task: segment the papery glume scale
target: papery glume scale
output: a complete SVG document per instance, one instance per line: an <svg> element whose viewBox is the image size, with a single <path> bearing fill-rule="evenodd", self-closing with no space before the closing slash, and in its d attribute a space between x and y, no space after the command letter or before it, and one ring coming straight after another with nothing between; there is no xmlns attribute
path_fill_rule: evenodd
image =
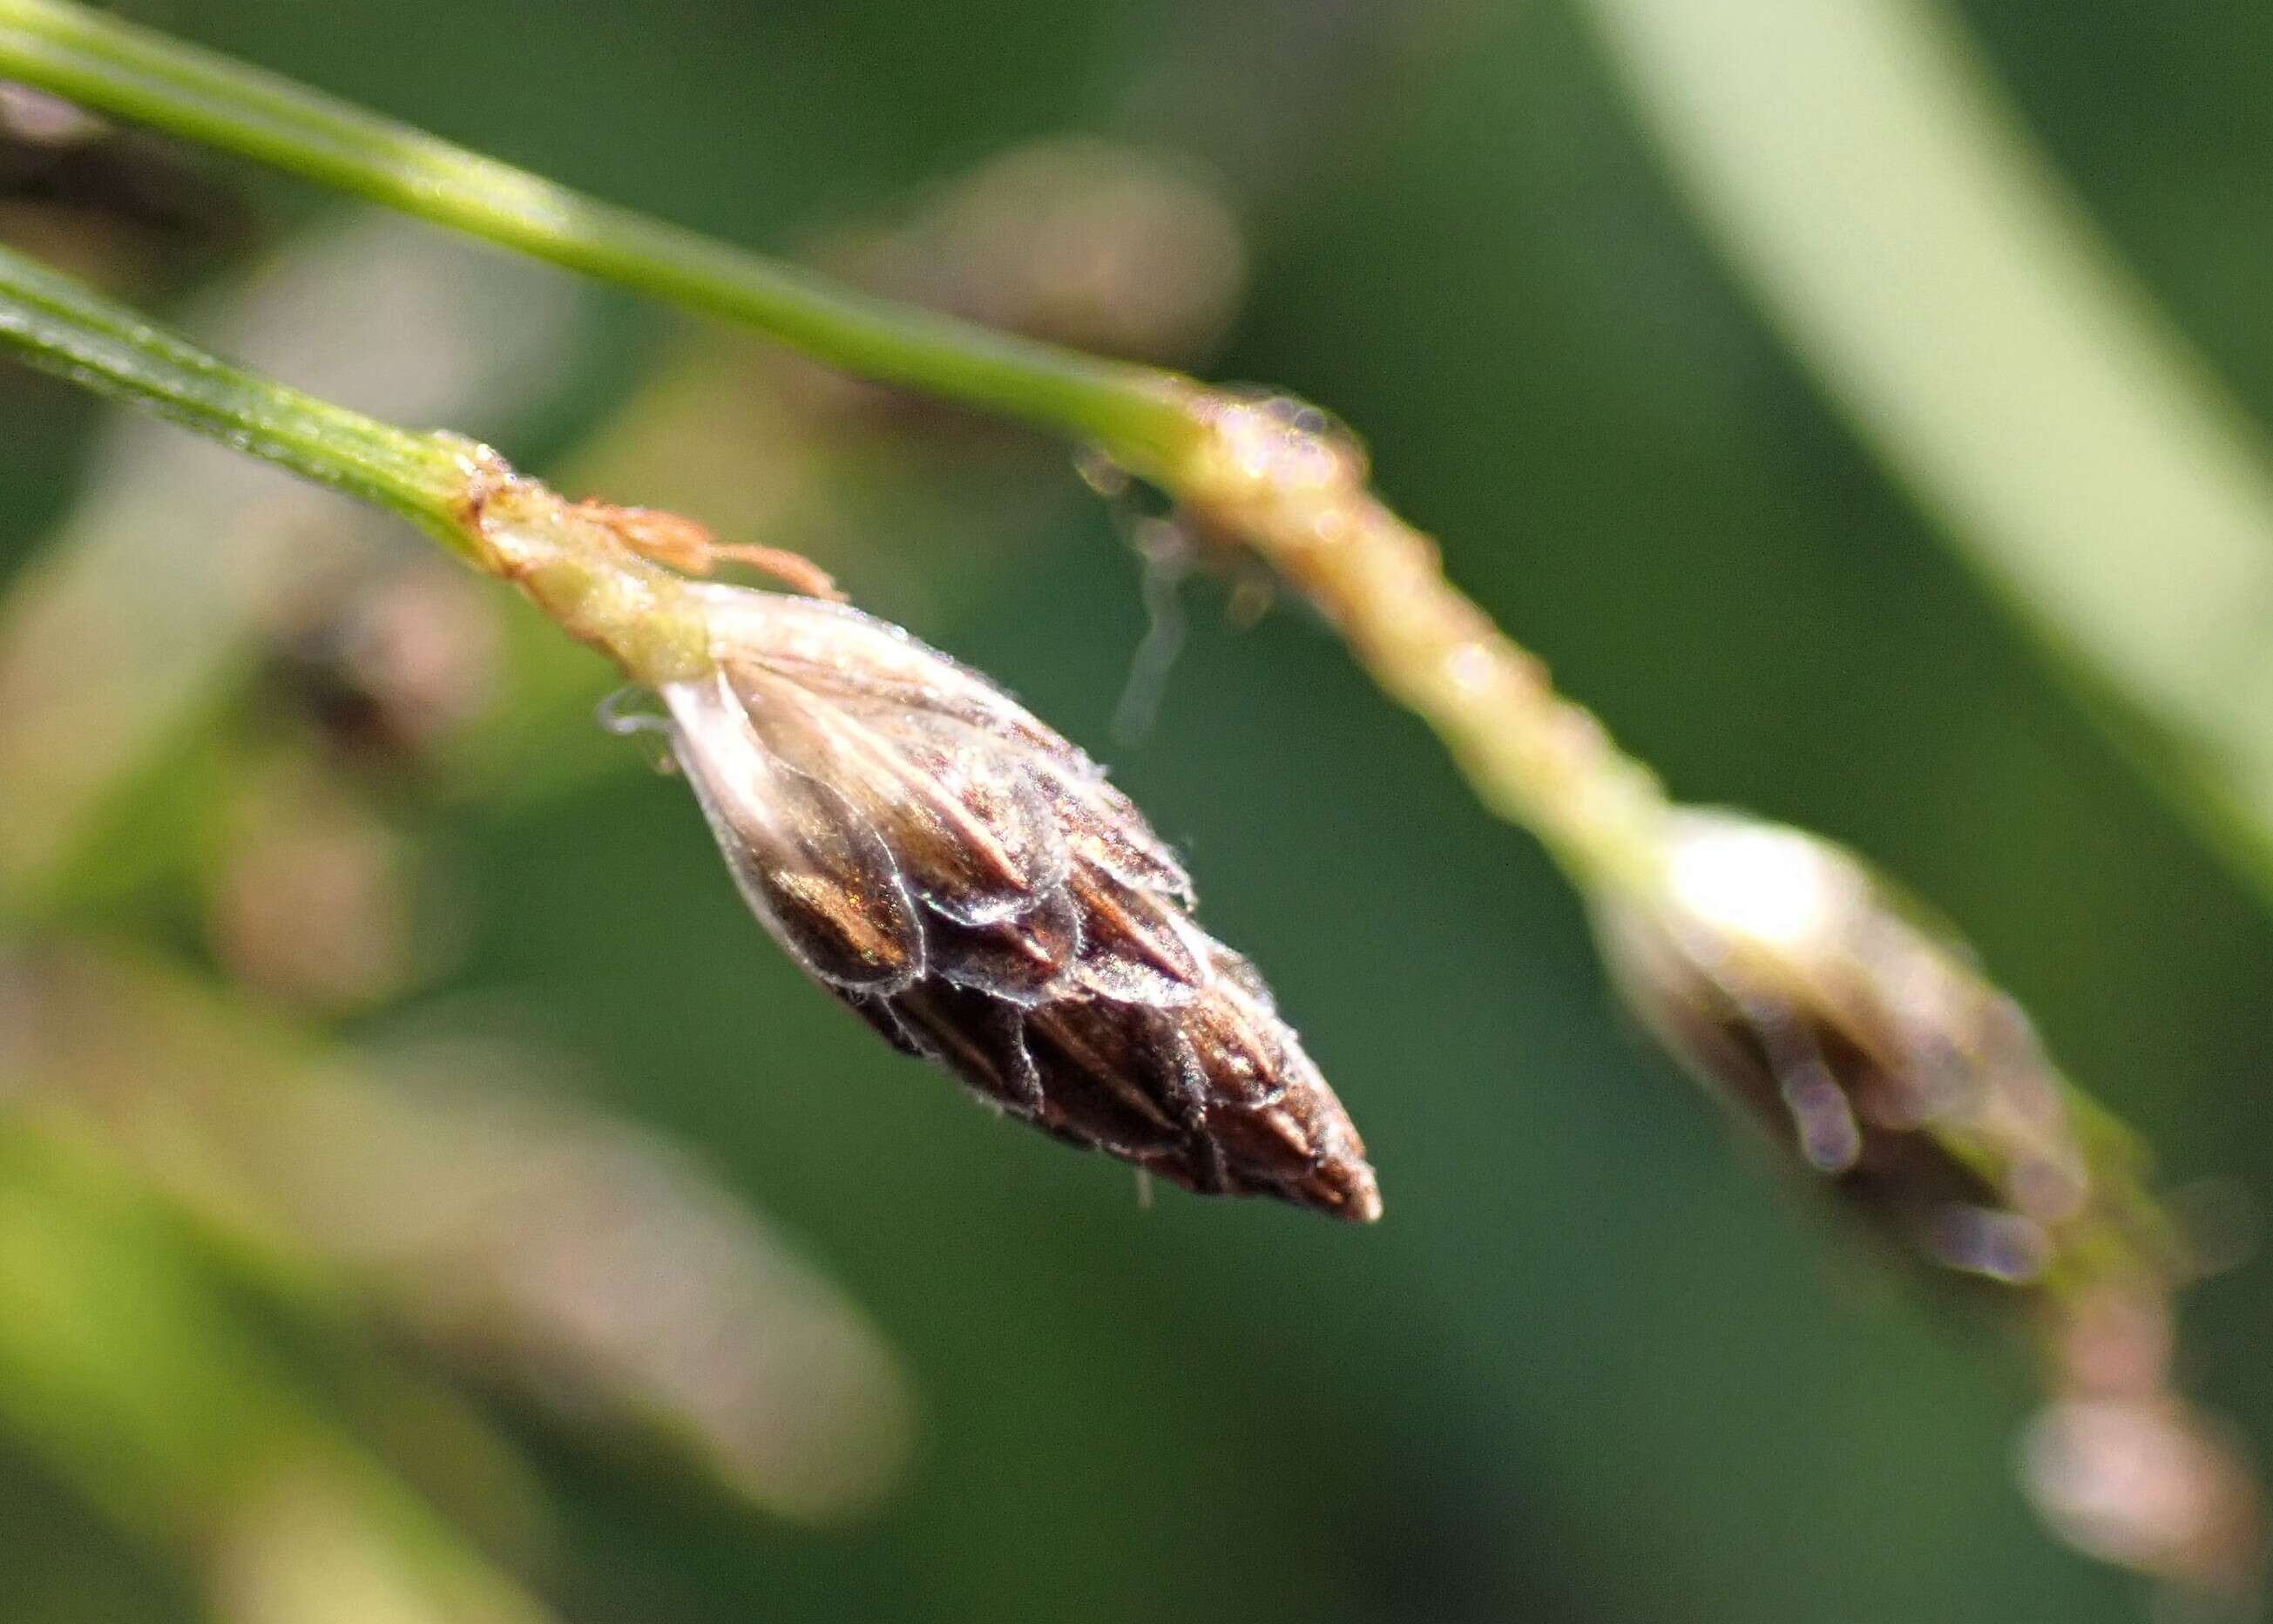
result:
<svg viewBox="0 0 2273 1624"><path fill-rule="evenodd" d="M993 1104L1063 1139L1099 1148L1203 1192L1272 1194L1359 1220L1378 1215L1378 1195L1354 1130L1250 966L1192 922L1190 880L1134 808L1088 757L984 678L884 621L823 600L709 585L693 588L712 625L716 671L662 687L679 757L748 902L793 959L899 1047L941 1063Z"/></svg>

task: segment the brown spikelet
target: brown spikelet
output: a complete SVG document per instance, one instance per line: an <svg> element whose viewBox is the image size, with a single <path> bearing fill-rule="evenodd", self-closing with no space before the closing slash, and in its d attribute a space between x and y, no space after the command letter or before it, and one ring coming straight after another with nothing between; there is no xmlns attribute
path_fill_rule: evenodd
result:
<svg viewBox="0 0 2273 1624"><path fill-rule="evenodd" d="M1065 1140L1103 1150L1199 1192L1272 1195L1362 1222L1379 1216L1380 1199L1358 1134L1251 966L1192 922L1190 882L1136 810L1089 758L981 677L885 623L837 604L732 588L701 586L719 669L663 688L680 760L750 905L797 962L897 1046L944 1064L986 1100Z"/></svg>

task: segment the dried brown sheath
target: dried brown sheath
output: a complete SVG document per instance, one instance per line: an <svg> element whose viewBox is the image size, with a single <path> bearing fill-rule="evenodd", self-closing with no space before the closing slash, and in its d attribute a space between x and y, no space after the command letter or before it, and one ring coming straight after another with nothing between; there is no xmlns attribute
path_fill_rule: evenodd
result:
<svg viewBox="0 0 2273 1624"><path fill-rule="evenodd" d="M1136 810L1089 758L980 676L886 623L835 603L739 589L699 585L719 667L707 677L664 686L678 755L746 896L772 934L804 968L902 1049L942 1063L987 1101L1065 1140L1101 1149L1200 1192L1272 1195L1359 1222L1378 1217L1381 1200L1360 1139L1251 966L1192 922L1190 882Z"/></svg>

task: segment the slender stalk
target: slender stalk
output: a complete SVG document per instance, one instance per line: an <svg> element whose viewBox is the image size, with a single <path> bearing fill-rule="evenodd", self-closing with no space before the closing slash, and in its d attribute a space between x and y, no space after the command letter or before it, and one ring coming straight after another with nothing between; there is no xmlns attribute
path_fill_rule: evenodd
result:
<svg viewBox="0 0 2273 1624"><path fill-rule="evenodd" d="M0 0L0 74L116 116L230 151L592 275L619 282L754 327L830 365L1093 439L1126 463L1147 472L1173 458L1192 438L1173 376L1052 347L841 289L795 268L590 198L259 70L59 0Z"/></svg>
<svg viewBox="0 0 2273 1624"><path fill-rule="evenodd" d="M306 477L414 520L463 555L470 543L453 508L464 486L464 442L447 435L407 432L229 366L66 275L0 247L0 345L37 366L105 394L131 402Z"/></svg>
<svg viewBox="0 0 2273 1624"><path fill-rule="evenodd" d="M1321 606L1381 687L1437 731L1487 806L1532 830L1579 883L1645 878L1661 797L1650 775L1619 754L1594 718L1553 693L1540 667L1441 575L1432 545L1366 489L1362 461L1287 402L1265 405L1161 371L1092 357L837 288L806 272L599 201L261 71L59 0L0 0L0 75L177 135L213 145L584 273L626 284L749 326L826 365L1043 426L1095 445L1119 466L1167 490L1224 545L1254 550Z"/></svg>
<svg viewBox="0 0 2273 1624"><path fill-rule="evenodd" d="M1210 432L1200 453L1178 469L1176 489L1200 534L1254 550L1325 614L1376 684L1435 730L1485 806L1533 832L1580 890L1650 890L1659 880L1668 803L1655 775L1621 750L1594 715L1557 692L1542 663L1506 636L1484 610L1446 582L1435 542L1402 519L1369 490L1364 452L1314 410L1287 399L1257 399L1215 392L1204 402Z"/></svg>
<svg viewBox="0 0 2273 1624"><path fill-rule="evenodd" d="M406 431L227 365L79 282L0 247L0 347L38 367L131 403L350 496L409 518L472 567L518 586L571 635L604 651L636 680L664 682L705 667L708 635L686 603L678 577L644 557L641 524L653 519L639 511L566 502L539 482L519 476L492 450L450 432Z"/></svg>

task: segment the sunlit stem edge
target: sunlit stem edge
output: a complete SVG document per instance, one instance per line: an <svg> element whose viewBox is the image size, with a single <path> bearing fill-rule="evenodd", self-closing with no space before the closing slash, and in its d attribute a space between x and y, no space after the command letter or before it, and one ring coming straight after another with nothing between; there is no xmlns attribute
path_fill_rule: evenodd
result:
<svg viewBox="0 0 2273 1624"><path fill-rule="evenodd" d="M471 567L517 586L570 635L610 656L633 680L657 685L701 672L710 659L708 634L676 575L641 555L635 541L611 521L630 511L565 501L540 482L520 476L493 450L451 432L407 431L229 365L77 280L0 246L0 350L91 390L130 402L341 493L408 518Z"/></svg>
<svg viewBox="0 0 2273 1624"><path fill-rule="evenodd" d="M472 545L456 507L465 485L464 442L450 435L405 431L233 367L69 276L0 246L0 346L28 364L108 395L127 401L352 497L409 518L462 556L472 556Z"/></svg>
<svg viewBox="0 0 2273 1624"><path fill-rule="evenodd" d="M109 114L226 150L559 265L741 323L828 365L1040 426L1086 443L1191 508L1237 521L1222 539L1253 550L1321 605L1378 683L1438 732L1488 807L1533 830L1579 884L1632 880L1648 868L1644 834L1657 798L1650 777L1621 756L1585 715L1534 680L1448 683L1434 662L1483 638L1500 676L1527 669L1527 659L1435 569L1432 547L1356 484L1334 493L1349 510L1350 568L1319 568L1309 516L1319 508L1317 490L1270 491L1275 470L1232 468L1224 442L1244 400L1172 372L1087 356L839 288L805 271L588 197L277 76L60 0L0 0L0 74ZM1584 734L1599 748L1573 756L1564 741Z"/></svg>
<svg viewBox="0 0 2273 1624"><path fill-rule="evenodd" d="M59 0L0 0L0 74L107 113L235 153L559 265L745 323L830 365L1091 439L1145 474L1167 466L1189 445L1193 432L1174 375L1049 346L837 288L799 269L613 206L234 60Z"/></svg>

